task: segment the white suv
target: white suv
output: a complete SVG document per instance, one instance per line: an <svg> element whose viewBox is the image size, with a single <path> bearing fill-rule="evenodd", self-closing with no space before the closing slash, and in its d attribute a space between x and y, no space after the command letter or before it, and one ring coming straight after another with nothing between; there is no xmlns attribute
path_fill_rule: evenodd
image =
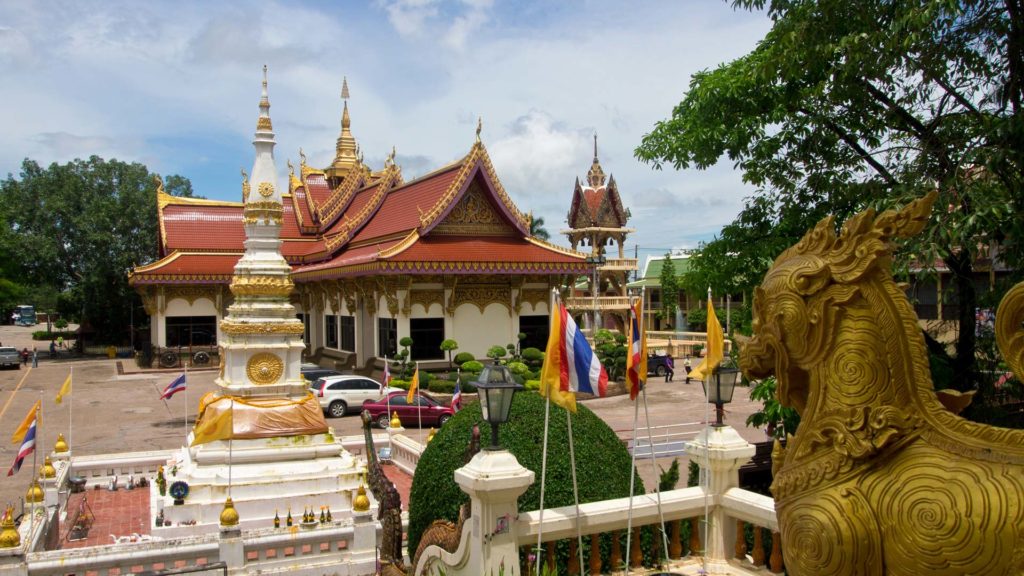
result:
<svg viewBox="0 0 1024 576"><path fill-rule="evenodd" d="M327 376L317 379L310 387L311 391L317 398L321 407L329 417L342 417L351 410L359 410L366 400L378 400L388 393L402 390L392 387L382 390L380 383L370 378L356 375L339 375L335 376Z"/></svg>

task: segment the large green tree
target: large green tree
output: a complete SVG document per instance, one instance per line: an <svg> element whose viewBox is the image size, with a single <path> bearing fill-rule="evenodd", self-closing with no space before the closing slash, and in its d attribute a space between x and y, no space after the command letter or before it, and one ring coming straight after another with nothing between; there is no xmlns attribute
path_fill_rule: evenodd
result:
<svg viewBox="0 0 1024 576"><path fill-rule="evenodd" d="M0 233L0 279L16 285L20 297L44 307L57 306L63 314L87 323L102 341L127 341L132 307L138 297L127 285L127 274L134 265L154 260L157 247L156 182L143 164L93 158L44 167L26 158L17 178L10 174L0 184L0 209L5 225ZM191 195L191 183L181 176L169 176L168 181L178 195Z"/></svg>
<svg viewBox="0 0 1024 576"><path fill-rule="evenodd" d="M706 168L728 157L756 190L737 219L691 263L691 269L724 291L743 291L757 284L774 257L827 213L837 214L840 220L868 206L889 208L935 189L941 196L927 230L904 247L902 262L915 261L929 268L941 263L950 271L959 307L960 329L951 360L952 382L963 389L975 385L975 309L978 299L972 272L994 244L1003 260L1019 270L1024 262L1021 240L1024 229L1024 115L1024 11L1021 0L841 0L736 0L738 8L765 10L774 25L752 52L736 60L694 75L684 100L643 139L635 154L652 165Z"/></svg>
<svg viewBox="0 0 1024 576"><path fill-rule="evenodd" d="M679 282L676 272L674 262L672 261L670 253L666 253L663 260L659 278L661 302L661 313L663 318L669 326L674 326L674 321L678 307L679 289Z"/></svg>

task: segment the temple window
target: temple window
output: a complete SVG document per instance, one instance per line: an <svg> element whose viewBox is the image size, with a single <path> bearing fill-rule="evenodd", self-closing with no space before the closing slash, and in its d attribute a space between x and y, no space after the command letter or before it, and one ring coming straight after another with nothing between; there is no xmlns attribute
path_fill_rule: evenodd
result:
<svg viewBox="0 0 1024 576"><path fill-rule="evenodd" d="M325 345L329 348L338 349L338 317L334 315L325 315Z"/></svg>
<svg viewBox="0 0 1024 576"><path fill-rule="evenodd" d="M379 357L383 357L394 358L397 353L397 320L392 318L378 318L378 336L377 353Z"/></svg>
<svg viewBox="0 0 1024 576"><path fill-rule="evenodd" d="M550 320L548 315L522 315L519 319L519 332L526 334L526 337L520 344L522 348L534 347L542 350L545 349L548 337Z"/></svg>
<svg viewBox="0 0 1024 576"><path fill-rule="evenodd" d="M413 360L432 360L445 358L445 353L439 348L444 338L444 318L419 318L410 320L410 336L413 340L411 353Z"/></svg>
<svg viewBox="0 0 1024 576"><path fill-rule="evenodd" d="M340 331L340 349L343 350L353 352L355 351L355 318L352 316L347 316L343 315L339 317Z"/></svg>
<svg viewBox="0 0 1024 576"><path fill-rule="evenodd" d="M166 342L168 347L178 347L211 346L216 345L216 336L217 332L215 316L180 316L178 317L167 317L166 324Z"/></svg>

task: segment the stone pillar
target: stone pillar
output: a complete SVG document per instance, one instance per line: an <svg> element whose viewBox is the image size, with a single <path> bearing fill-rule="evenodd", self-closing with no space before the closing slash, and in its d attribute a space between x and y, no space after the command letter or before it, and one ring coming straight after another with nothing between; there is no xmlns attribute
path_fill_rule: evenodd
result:
<svg viewBox="0 0 1024 576"><path fill-rule="evenodd" d="M700 465L702 475L706 475L708 489L711 495L722 495L726 490L738 486L738 470L755 454L755 447L747 442L732 428L728 426L704 428L695 439L687 444L686 449L692 460ZM708 535L704 544L709 574L729 574L733 573L728 563L735 545L735 528L734 521L726 517L725 511L720 506L714 506L710 511Z"/></svg>
<svg viewBox="0 0 1024 576"><path fill-rule="evenodd" d="M241 530L236 526L226 527L221 526L220 531L219 552L220 560L226 563L228 574L240 574L245 573L245 560L244 543L241 534Z"/></svg>
<svg viewBox="0 0 1024 576"><path fill-rule="evenodd" d="M351 574L372 574L376 571L377 548L377 532L378 524L373 518L375 508L365 511L353 511L354 533L349 561L351 565Z"/></svg>
<svg viewBox="0 0 1024 576"><path fill-rule="evenodd" d="M505 450L483 450L476 454L469 464L455 471L455 480L471 499L471 517L464 526L471 530L469 561L455 573L462 574L497 574L502 573L506 576L520 576L519 550L515 534L515 525L518 514L517 498L534 482L535 474L521 465L511 453Z"/></svg>

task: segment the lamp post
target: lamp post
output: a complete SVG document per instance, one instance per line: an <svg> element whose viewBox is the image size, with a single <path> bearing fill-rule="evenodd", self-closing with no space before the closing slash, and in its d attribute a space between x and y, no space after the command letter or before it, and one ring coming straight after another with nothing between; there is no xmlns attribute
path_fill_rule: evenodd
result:
<svg viewBox="0 0 1024 576"><path fill-rule="evenodd" d="M709 402L715 404L716 418L715 427L723 427L724 404L731 403L735 387L740 378L740 370L732 366L727 367L720 366L714 370L712 377L711 390L708 389L707 379L702 379L702 383Z"/></svg>
<svg viewBox="0 0 1024 576"><path fill-rule="evenodd" d="M524 387L516 383L508 367L499 365L485 367L481 372L476 384L480 400L482 416L491 426L491 445L485 450L500 450L498 426L502 423L507 422L514 393Z"/></svg>
<svg viewBox="0 0 1024 576"><path fill-rule="evenodd" d="M586 257L586 262L592 266L593 273L592 296L592 337L596 337L596 333L598 326L598 313L597 294L599 287L598 268L606 263L606 258L602 255L594 255Z"/></svg>

